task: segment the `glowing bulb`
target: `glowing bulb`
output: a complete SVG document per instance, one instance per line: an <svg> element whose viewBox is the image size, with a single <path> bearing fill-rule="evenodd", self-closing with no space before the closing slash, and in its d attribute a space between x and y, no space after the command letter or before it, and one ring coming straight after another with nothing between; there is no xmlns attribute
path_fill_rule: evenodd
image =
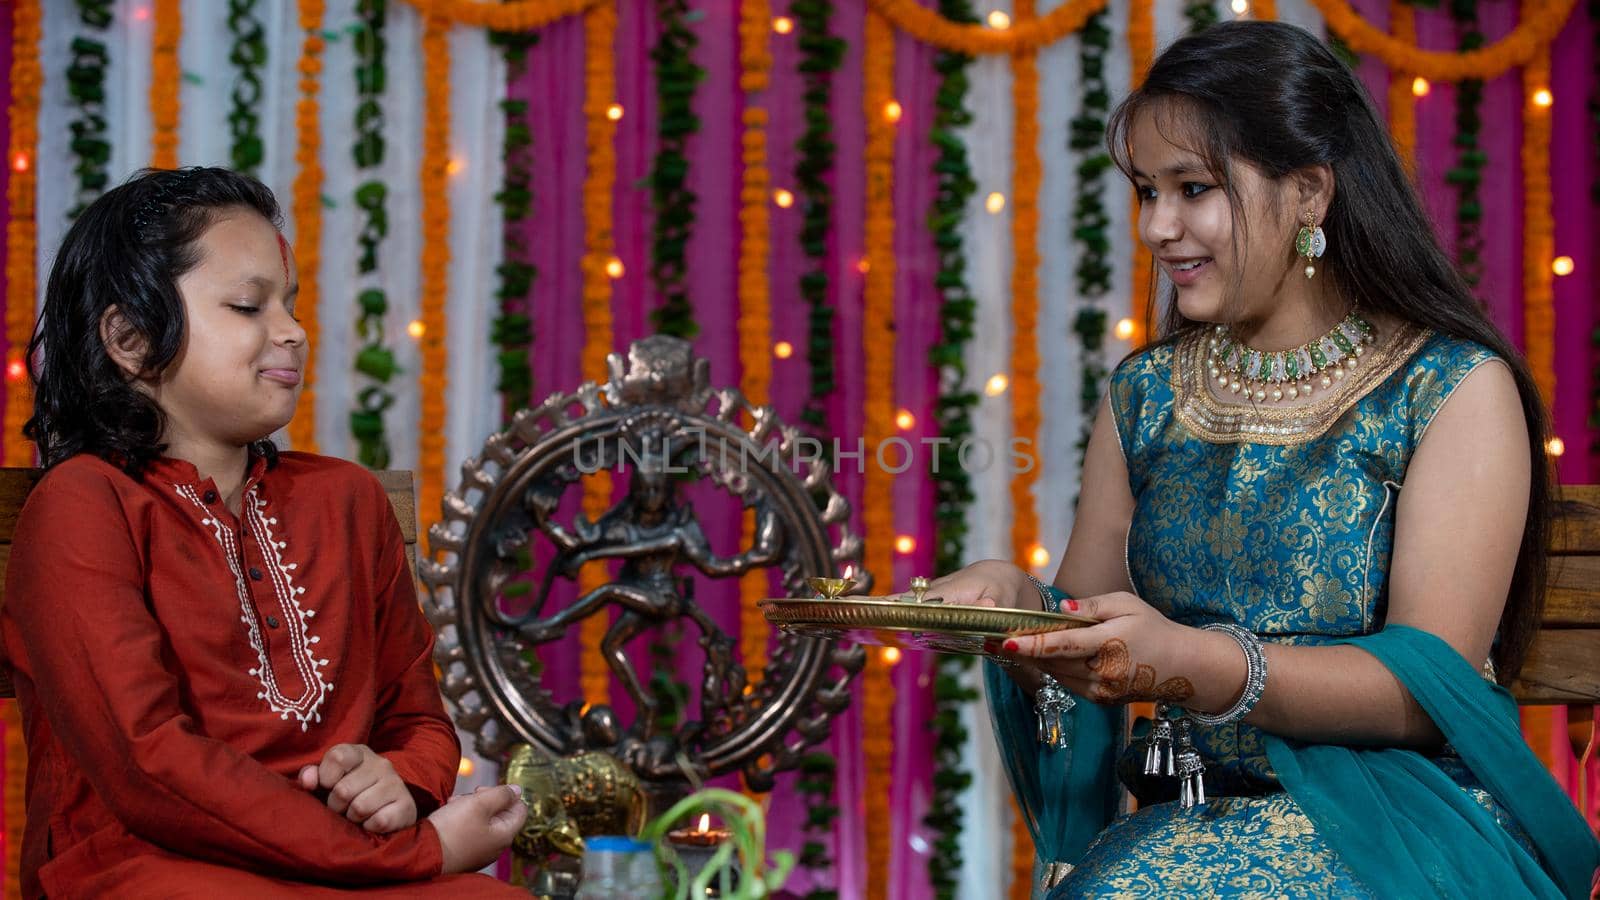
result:
<svg viewBox="0 0 1600 900"><path fill-rule="evenodd" d="M425 324L419 319L410 321L407 327L407 334L414 339L421 339L425 333Z"/></svg>
<svg viewBox="0 0 1600 900"><path fill-rule="evenodd" d="M1136 325L1133 319L1129 318L1123 318L1116 323L1115 330L1115 334L1118 339L1124 340L1128 340L1132 338L1136 331Z"/></svg>
<svg viewBox="0 0 1600 900"><path fill-rule="evenodd" d="M1534 92L1532 97L1532 101L1537 107L1548 108L1553 104L1553 96L1550 90L1546 88L1542 88Z"/></svg>
<svg viewBox="0 0 1600 900"><path fill-rule="evenodd" d="M134 9L134 18L139 21L149 20L151 12L149 8L141 6Z"/></svg>
<svg viewBox="0 0 1600 900"><path fill-rule="evenodd" d="M30 157L24 152L19 152L13 155L11 163L13 170L20 173L28 170L30 166Z"/></svg>
<svg viewBox="0 0 1600 900"><path fill-rule="evenodd" d="M1245 16L1249 11L1249 4L1248 0L1232 0L1231 7L1232 11L1238 16Z"/></svg>
<svg viewBox="0 0 1600 900"><path fill-rule="evenodd" d="M989 13L987 17L987 22L990 27L999 30L1003 30L1009 28L1011 24L1011 19L1009 15L1003 11L999 10L994 10Z"/></svg>
<svg viewBox="0 0 1600 900"><path fill-rule="evenodd" d="M786 16L780 16L773 19L773 29L776 33L786 35L792 33L794 29L794 21L790 18Z"/></svg>
<svg viewBox="0 0 1600 900"><path fill-rule="evenodd" d="M916 546L916 542L914 537L910 535L898 535L895 540L895 551L903 555L908 555L915 551Z"/></svg>
<svg viewBox="0 0 1600 900"><path fill-rule="evenodd" d="M1563 455L1565 450L1564 441L1559 437L1551 437L1546 444L1547 453L1553 457L1559 457Z"/></svg>
<svg viewBox="0 0 1600 900"><path fill-rule="evenodd" d="M1008 389L1009 383L1009 379L1007 375L1003 373L996 373L989 378L985 386L985 393L992 397L1001 395Z"/></svg>
<svg viewBox="0 0 1600 900"><path fill-rule="evenodd" d="M793 347L791 343L786 341L779 341L774 346L774 355L780 359L789 359L793 354Z"/></svg>
<svg viewBox="0 0 1600 900"><path fill-rule="evenodd" d="M609 104L607 111L607 118L612 122L620 121L623 117L625 112L623 106L617 103Z"/></svg>
<svg viewBox="0 0 1600 900"><path fill-rule="evenodd" d="M21 360L13 360L8 363L6 371L7 378L12 381L20 381L26 376L26 368L24 364Z"/></svg>
<svg viewBox="0 0 1600 900"><path fill-rule="evenodd" d="M447 162L446 171L448 175L453 176L460 174L466 167L466 162L464 158L458 156L452 158Z"/></svg>
<svg viewBox="0 0 1600 900"><path fill-rule="evenodd" d="M1004 210L1006 203L1006 199L1004 194L997 191L987 195L985 202L985 207L988 212L992 214L997 214Z"/></svg>
<svg viewBox="0 0 1600 900"><path fill-rule="evenodd" d="M1559 256L1552 261L1552 270L1555 275L1564 276L1571 274L1575 268L1574 260L1569 256Z"/></svg>
<svg viewBox="0 0 1600 900"><path fill-rule="evenodd" d="M1413 95L1420 98L1428 95L1431 90L1431 85L1427 79L1419 76L1414 78L1412 84L1412 91Z"/></svg>
<svg viewBox="0 0 1600 900"><path fill-rule="evenodd" d="M895 421L897 427L901 430L910 430L916 425L916 419L910 410L902 408L897 413Z"/></svg>
<svg viewBox="0 0 1600 900"><path fill-rule="evenodd" d="M888 122L893 123L899 122L903 114L903 108L899 102L895 100L889 100L884 107L884 117Z"/></svg>
<svg viewBox="0 0 1600 900"><path fill-rule="evenodd" d="M795 201L795 195L789 190L780 188L774 191L773 198L777 206L786 209L792 207Z"/></svg>
<svg viewBox="0 0 1600 900"><path fill-rule="evenodd" d="M866 274L870 271L870 260L864 256L858 260L856 267L859 273Z"/></svg>
<svg viewBox="0 0 1600 900"><path fill-rule="evenodd" d="M1048 550L1041 545L1035 544L1030 550L1028 556L1030 565L1036 568L1041 568L1048 565L1051 560L1051 556Z"/></svg>
<svg viewBox="0 0 1600 900"><path fill-rule="evenodd" d="M611 257L607 262L605 266L605 271L608 276L613 279L621 279L625 273L625 268L621 260L616 257Z"/></svg>
<svg viewBox="0 0 1600 900"><path fill-rule="evenodd" d="M463 778L471 776L476 766L470 758L463 756L460 760L458 767L458 776Z"/></svg>
<svg viewBox="0 0 1600 900"><path fill-rule="evenodd" d="M883 648L882 655L882 659L884 663L890 666L896 665L901 660L901 653L899 649L893 647Z"/></svg>

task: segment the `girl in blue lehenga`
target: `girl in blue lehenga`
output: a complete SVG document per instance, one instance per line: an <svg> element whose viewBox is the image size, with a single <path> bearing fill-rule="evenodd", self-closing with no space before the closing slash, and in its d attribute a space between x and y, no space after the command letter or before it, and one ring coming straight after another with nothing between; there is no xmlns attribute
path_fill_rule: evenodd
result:
<svg viewBox="0 0 1600 900"><path fill-rule="evenodd" d="M1551 491L1543 449L1547 419L1525 363L1487 318L1441 248L1368 97L1347 67L1307 32L1277 23L1225 23L1174 43L1111 119L1109 150L1140 196L1138 231L1172 284L1162 340L1118 366L1088 443L1078 515L1054 586L1004 562L982 561L933 584L946 601L1074 611L1100 623L990 646L1010 667L987 664L986 683L1007 770L1031 826L1048 896L1587 896L1600 851L1580 816L1523 743L1506 685L1516 675L1538 622ZM1154 700L1158 711L1123 743L1125 703ZM1119 780L1139 800L1138 812L1120 816Z"/></svg>

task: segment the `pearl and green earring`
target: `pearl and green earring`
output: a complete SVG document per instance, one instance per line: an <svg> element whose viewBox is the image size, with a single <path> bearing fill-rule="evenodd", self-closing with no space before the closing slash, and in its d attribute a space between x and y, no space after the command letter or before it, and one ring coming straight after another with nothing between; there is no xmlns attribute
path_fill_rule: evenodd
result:
<svg viewBox="0 0 1600 900"><path fill-rule="evenodd" d="M1309 280L1317 274L1314 260L1323 256L1327 246L1326 236L1310 211L1304 214L1304 224L1298 231L1295 242L1295 247L1298 254L1306 259L1305 275Z"/></svg>

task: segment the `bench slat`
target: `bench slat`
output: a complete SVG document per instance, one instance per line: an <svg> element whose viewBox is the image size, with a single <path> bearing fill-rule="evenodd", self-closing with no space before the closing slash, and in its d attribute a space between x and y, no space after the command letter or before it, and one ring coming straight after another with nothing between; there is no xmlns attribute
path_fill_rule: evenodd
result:
<svg viewBox="0 0 1600 900"><path fill-rule="evenodd" d="M1520 676L1511 688L1518 702L1525 704L1600 704L1600 670L1595 665L1600 659L1600 629L1546 629L1536 637Z"/></svg>
<svg viewBox="0 0 1600 900"><path fill-rule="evenodd" d="M1551 551L1557 554L1600 554L1600 485L1568 485L1559 489L1559 499L1555 505L1555 525L1552 536Z"/></svg>

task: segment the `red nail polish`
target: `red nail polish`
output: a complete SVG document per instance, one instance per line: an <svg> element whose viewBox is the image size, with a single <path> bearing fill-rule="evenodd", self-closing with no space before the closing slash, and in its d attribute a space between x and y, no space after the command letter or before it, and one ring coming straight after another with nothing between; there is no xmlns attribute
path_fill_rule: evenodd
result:
<svg viewBox="0 0 1600 900"><path fill-rule="evenodd" d="M1074 612L1079 611L1079 603L1076 601L1069 598L1063 601L1067 609Z"/></svg>
<svg viewBox="0 0 1600 900"><path fill-rule="evenodd" d="M1007 640L1004 644L1004 650L1008 652L1016 652L1019 648L1018 642L1014 640Z"/></svg>

